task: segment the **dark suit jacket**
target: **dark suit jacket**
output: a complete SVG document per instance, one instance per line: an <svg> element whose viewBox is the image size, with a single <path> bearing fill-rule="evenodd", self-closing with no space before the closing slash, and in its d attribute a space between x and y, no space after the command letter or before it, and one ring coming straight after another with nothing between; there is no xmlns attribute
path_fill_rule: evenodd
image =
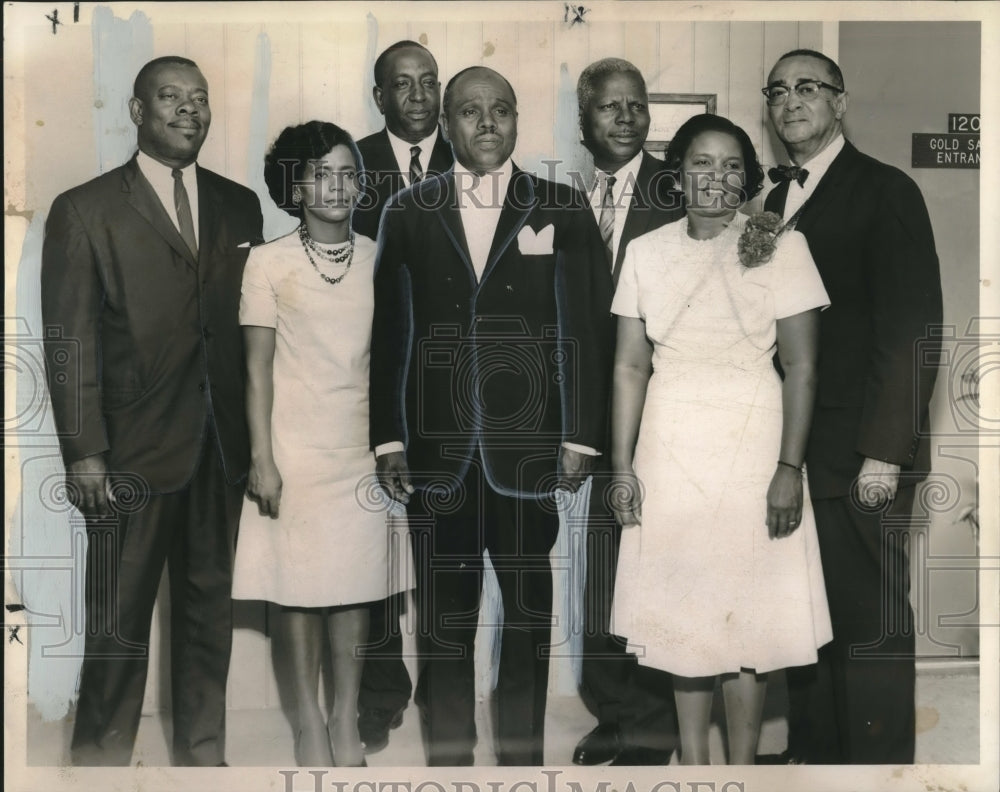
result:
<svg viewBox="0 0 1000 792"><path fill-rule="evenodd" d="M681 193L673 190L673 182L665 168L665 163L644 152L637 175L631 202L622 231L618 252L615 258L613 276L615 284L617 284L628 242L665 224L681 219L685 216Z"/></svg>
<svg viewBox="0 0 1000 792"><path fill-rule="evenodd" d="M371 358L371 439L373 446L400 439L407 443L407 458L419 486L463 476L472 456L481 455L489 482L497 491L529 497L551 484L559 445L564 440L602 449L611 366L610 309L612 286L597 225L583 194L515 169L482 278L478 283L470 259L457 203L454 172L426 179L395 197L386 208L379 236ZM536 234L550 227L553 238L551 253L521 253L518 236L525 228Z"/></svg>
<svg viewBox="0 0 1000 792"><path fill-rule="evenodd" d="M408 185L407 176L400 171L391 147L387 130L383 129L358 141L357 145L362 156L365 176L365 189L353 214L352 224L355 232L376 239L381 214L389 199ZM450 145L440 131L426 166L426 175L445 173L453 165L453 157Z"/></svg>
<svg viewBox="0 0 1000 792"><path fill-rule="evenodd" d="M167 492L182 488L195 471L210 415L214 421L227 476L234 483L246 474L249 452L244 406L243 352L238 316L242 274L249 248L238 246L262 241L262 216L257 196L250 190L198 166L199 254L195 260L134 158L126 164L56 197L47 221L42 262L42 308L46 334L48 383L65 463L107 451L110 471L141 475L154 491Z"/></svg>
<svg viewBox="0 0 1000 792"><path fill-rule="evenodd" d="M936 371L921 363L932 358L938 343L930 337L931 327L942 321L942 301L939 268L929 216L919 188L905 173L859 152L847 141L811 196L796 226L805 236L832 303L821 315L817 397L807 454L810 490L814 498L846 496L865 456L894 463L903 467L902 485L913 483L929 470L928 407ZM787 193L787 183L769 193L764 207L781 213Z"/></svg>

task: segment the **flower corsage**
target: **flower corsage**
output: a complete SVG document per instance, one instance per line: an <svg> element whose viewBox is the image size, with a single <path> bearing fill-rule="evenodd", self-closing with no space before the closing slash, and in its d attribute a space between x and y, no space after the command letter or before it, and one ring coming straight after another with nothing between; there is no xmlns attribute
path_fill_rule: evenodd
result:
<svg viewBox="0 0 1000 792"><path fill-rule="evenodd" d="M738 254L740 262L747 268L753 268L763 265L771 260L775 252L777 238L785 229L782 219L776 212L766 211L751 215L746 221L744 229L738 241Z"/></svg>

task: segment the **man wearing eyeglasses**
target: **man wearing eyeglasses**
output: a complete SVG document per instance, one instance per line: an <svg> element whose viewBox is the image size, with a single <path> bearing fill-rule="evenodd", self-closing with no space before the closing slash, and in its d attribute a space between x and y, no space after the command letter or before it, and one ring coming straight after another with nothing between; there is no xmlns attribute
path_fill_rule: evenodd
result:
<svg viewBox="0 0 1000 792"><path fill-rule="evenodd" d="M790 705L788 759L811 763L912 763L914 759L914 635L906 541L915 486L931 468L926 424L935 371L918 372L916 346L942 318L940 275L931 225L922 195L913 181L901 171L859 152L842 134L849 99L840 68L828 57L813 50L794 50L778 59L763 90L773 126L793 163L770 171L777 185L766 198L765 208L779 213L805 235L832 304L821 316L817 396L806 461L835 640L821 649L817 665L788 670Z"/></svg>

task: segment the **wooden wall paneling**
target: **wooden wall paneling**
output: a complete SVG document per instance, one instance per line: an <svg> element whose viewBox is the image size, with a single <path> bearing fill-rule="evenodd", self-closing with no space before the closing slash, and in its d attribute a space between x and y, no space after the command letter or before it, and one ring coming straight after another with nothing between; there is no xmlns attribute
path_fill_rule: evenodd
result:
<svg viewBox="0 0 1000 792"><path fill-rule="evenodd" d="M25 169L24 208L47 212L52 201L58 194L97 175L97 152L95 138L95 108L94 59L91 28L81 26L79 30L67 25L56 41L49 26L39 25L23 29L24 115L23 141L16 143L9 134L5 141L5 170L15 170L18 160L13 158L12 144L21 146L23 162L33 165ZM19 99L14 91L4 90L4 106ZM5 172L5 186L11 177ZM5 89L11 88L5 76Z"/></svg>
<svg viewBox="0 0 1000 792"><path fill-rule="evenodd" d="M760 77L763 66L763 22L737 22L731 24L730 57L728 81L729 87L729 118L744 129L749 135L759 156L762 156L762 144L765 133L764 99L759 90L763 83Z"/></svg>
<svg viewBox="0 0 1000 792"><path fill-rule="evenodd" d="M798 47L812 49L819 51L824 51L823 40L823 22L798 22ZM837 53L825 52L836 61L837 59Z"/></svg>
<svg viewBox="0 0 1000 792"><path fill-rule="evenodd" d="M647 81L654 74L659 70L659 37L657 23L650 21L634 21L625 23L625 49L619 56L631 62L640 70Z"/></svg>
<svg viewBox="0 0 1000 792"><path fill-rule="evenodd" d="M306 59L301 48L301 34L304 26L296 23L272 23L267 24L264 29L271 43L271 64L267 134L268 141L273 141L284 127L302 122L302 94Z"/></svg>
<svg viewBox="0 0 1000 792"><path fill-rule="evenodd" d="M229 147L230 121L225 107L231 97L239 91L239 81L230 79L227 61L227 44L224 25L220 23L188 24L186 30L189 57L197 62L208 83L211 101L213 97L224 97L222 107L217 101L212 107L212 119L211 128L199 154L198 160L200 164L225 176L244 182L244 158L233 157Z"/></svg>
<svg viewBox="0 0 1000 792"><path fill-rule="evenodd" d="M607 57L625 57L627 46L625 32L625 22L612 20L594 21L589 24L590 31L588 57L588 63Z"/></svg>
<svg viewBox="0 0 1000 792"><path fill-rule="evenodd" d="M516 156L519 166L545 175L541 160L551 158L554 146L553 126L550 122L556 111L555 99L558 70L554 64L553 35L553 25L548 23L522 22L517 24L517 58L519 66L519 78L517 84L519 112L519 137Z"/></svg>
<svg viewBox="0 0 1000 792"><path fill-rule="evenodd" d="M560 162L555 173L546 172L547 177L563 181L567 170L582 172L593 172L592 159L579 142L580 136L576 95L576 84L583 69L592 62L590 55L590 38L593 32L590 26L569 26L559 22L553 25L553 63L552 80L555 104L553 119L553 134L552 157Z"/></svg>
<svg viewBox="0 0 1000 792"><path fill-rule="evenodd" d="M165 23L153 25L154 45L154 57L158 57L170 55L180 55L199 62L198 57L200 53L189 53L189 44L187 34L187 26L182 23Z"/></svg>
<svg viewBox="0 0 1000 792"><path fill-rule="evenodd" d="M374 56L370 61L368 55L368 23L364 19L336 22L336 35L338 40L337 67L339 71L338 86L338 123L358 139L382 128L382 118L375 106L371 93L372 83L371 71L374 63ZM391 43L405 36L405 29L401 36L386 42ZM376 46L375 55L382 50ZM380 27L379 41L383 41Z"/></svg>
<svg viewBox="0 0 1000 792"><path fill-rule="evenodd" d="M694 66L695 70L694 93L714 93L718 95L717 113L728 117L730 109L729 75L731 24L724 22L697 22L694 26Z"/></svg>
<svg viewBox="0 0 1000 792"><path fill-rule="evenodd" d="M208 139L214 136L225 138L228 169L225 175L241 184L249 185L251 173L259 173L263 167L261 155L249 151L251 129L254 74L259 37L263 30L262 26L257 24L236 23L226 25L220 36L224 37L226 57L225 91L209 87L213 98L213 127ZM206 167L213 167L205 162Z"/></svg>
<svg viewBox="0 0 1000 792"><path fill-rule="evenodd" d="M449 78L464 68L483 63L483 24L479 22L449 22L447 26L447 47L443 57L436 54L439 64L439 69L443 67Z"/></svg>
<svg viewBox="0 0 1000 792"><path fill-rule="evenodd" d="M528 80L522 81L518 61L518 26L516 22L484 22L482 30L482 64L502 74L513 86L519 98L531 84Z"/></svg>
<svg viewBox="0 0 1000 792"><path fill-rule="evenodd" d="M302 78L301 121L317 120L330 121L341 125L340 85L342 76L340 65L340 53L343 37L339 32L339 25L329 22L315 25L302 25L300 31L300 54ZM354 135L358 130L348 128Z"/></svg>
<svg viewBox="0 0 1000 792"><path fill-rule="evenodd" d="M658 25L659 42L657 71L646 75L648 91L670 93L678 92L687 93L694 92L695 75L694 50L694 22L661 21Z"/></svg>
<svg viewBox="0 0 1000 792"><path fill-rule="evenodd" d="M447 22L443 21L420 21L410 22L408 26L408 38L417 42L428 48L434 56L439 65L439 76L444 83L450 76L441 71L443 67L442 60L447 48ZM442 11L442 16L446 12Z"/></svg>

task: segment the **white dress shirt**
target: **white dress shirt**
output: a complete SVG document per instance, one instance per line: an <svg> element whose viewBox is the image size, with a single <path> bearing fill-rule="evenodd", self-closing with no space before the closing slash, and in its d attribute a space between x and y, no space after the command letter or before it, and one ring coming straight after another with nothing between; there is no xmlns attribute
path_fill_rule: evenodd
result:
<svg viewBox="0 0 1000 792"><path fill-rule="evenodd" d="M180 231L174 199L174 181L171 168L139 150L137 157L137 163L142 174L148 181L170 217L175 227ZM195 237L200 246L198 191L195 162L181 169L184 186L188 196L192 215Z"/></svg>
<svg viewBox="0 0 1000 792"><path fill-rule="evenodd" d="M605 174L616 178L612 188L613 204L615 208L613 233L612 266L617 259L622 233L631 204L638 173L642 160L642 150L635 157L612 174ZM589 195L590 204L596 220L599 226L604 185L604 172L597 169L595 173L595 179Z"/></svg>
<svg viewBox="0 0 1000 792"><path fill-rule="evenodd" d="M415 145L419 146L421 151L418 157L423 173L427 175L430 160L433 149L436 144L439 132L436 126L434 132L427 137L415 144L406 141L398 137L386 128L390 144L399 170L405 178L408 185L410 184L409 171L411 156L411 148Z"/></svg>
<svg viewBox="0 0 1000 792"><path fill-rule="evenodd" d="M805 163L794 163L804 168L809 172L804 185L800 186L796 180L790 181L784 208L783 220L787 222L814 192L816 187L844 146L844 138L842 134L836 137L829 145Z"/></svg>

